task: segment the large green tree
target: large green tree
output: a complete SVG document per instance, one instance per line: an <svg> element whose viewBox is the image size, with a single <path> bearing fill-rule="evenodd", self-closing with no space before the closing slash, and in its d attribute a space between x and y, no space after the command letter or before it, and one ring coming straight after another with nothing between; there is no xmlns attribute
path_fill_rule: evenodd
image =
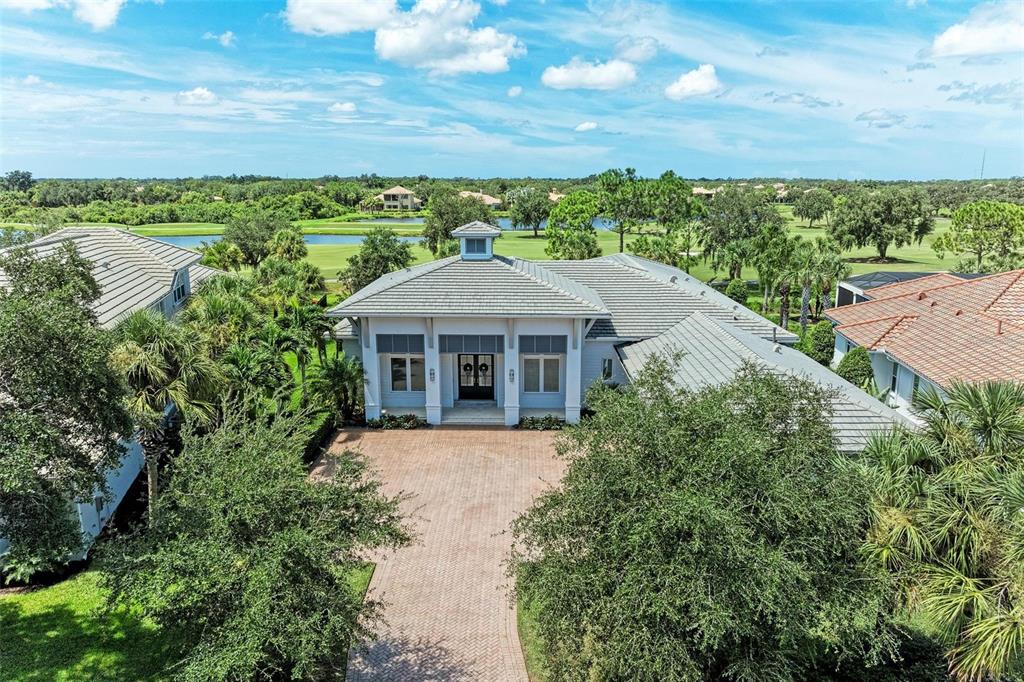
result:
<svg viewBox="0 0 1024 682"><path fill-rule="evenodd" d="M147 475L147 491L149 522L153 523L154 505L159 492L159 470L168 410L172 409L208 423L213 413L214 402L223 383L222 369L212 360L201 338L186 327L181 326L150 310L140 310L125 318L114 331L118 342L111 352L110 363L122 375L129 390L124 402L133 420L144 456Z"/></svg>
<svg viewBox="0 0 1024 682"><path fill-rule="evenodd" d="M675 266L680 260L688 273L692 262L692 252L696 242L698 224L695 220L704 214L704 204L693 196L691 185L670 170L663 173L653 184L651 192L652 211L655 219L667 235L671 235L673 244L677 244L682 254L676 258Z"/></svg>
<svg viewBox="0 0 1024 682"><path fill-rule="evenodd" d="M958 269L963 269L975 272L983 272L986 259L997 269L1012 267L1014 258L1024 251L1024 206L1016 204L983 200L965 204L954 211L949 229L934 241L933 248L940 258L948 251L957 256L967 255L968 259L957 265Z"/></svg>
<svg viewBox="0 0 1024 682"><path fill-rule="evenodd" d="M412 246L407 242L401 240L391 229L383 227L375 227L366 237L357 253L349 258L347 267L338 274L339 279L344 282L349 292L354 293L382 276L396 270L408 267L414 260Z"/></svg>
<svg viewBox="0 0 1024 682"><path fill-rule="evenodd" d="M302 461L307 432L303 418L250 419L244 410L228 409L220 426L212 432L186 430L183 453L177 458L169 486L157 501L154 524L106 548L104 580L111 604L128 606L161 625L181 629L191 634L180 664L170 673L181 680L335 679L343 675L348 646L367 637L381 606L376 600L365 601L351 579L371 551L397 547L409 541L398 512L398 499L384 497L357 457L347 452L336 459L331 478L312 479Z"/></svg>
<svg viewBox="0 0 1024 682"><path fill-rule="evenodd" d="M890 247L903 247L913 242L920 243L934 228L934 219L925 194L922 190L915 188L909 189L883 188L871 191L860 190L846 197L845 201L838 202L829 232L846 247L874 247L880 260L885 261Z"/></svg>
<svg viewBox="0 0 1024 682"><path fill-rule="evenodd" d="M446 243L452 241L452 230L475 220L493 224L493 214L490 208L482 202L472 196L460 197L457 191L452 188L445 188L444 190L436 192L429 198L428 205L429 213L425 220L423 234L428 249L437 257Z"/></svg>
<svg viewBox="0 0 1024 682"><path fill-rule="evenodd" d="M89 264L72 246L68 245L41 259L21 248L0 256L0 269L7 281L0 288L0 538L7 538L12 546L0 562L0 573L19 579L59 566L82 547L80 528L70 506L73 501L92 501L95 493L105 494L105 470L117 465L125 452L119 441L131 433L131 422L121 403L125 388L106 362L114 342L109 332L100 329L90 308L100 295Z"/></svg>
<svg viewBox="0 0 1024 682"><path fill-rule="evenodd" d="M754 257L753 240L761 234L783 232L785 224L771 200L766 194L739 187L729 186L716 195L706 208L702 223L701 238L705 255L715 269L725 269L729 279L742 278L742 267Z"/></svg>
<svg viewBox="0 0 1024 682"><path fill-rule="evenodd" d="M276 213L265 211L246 211L229 219L225 225L223 240L236 246L242 252L244 263L250 266L255 267L271 253L271 242L275 234L281 230L292 229L290 223L284 218Z"/></svg>
<svg viewBox="0 0 1024 682"><path fill-rule="evenodd" d="M508 191L506 195L506 200L509 206L509 217L514 227L532 228L535 237L538 236L538 231L542 223L547 220L553 205L549 199L547 193L534 187L523 187Z"/></svg>
<svg viewBox="0 0 1024 682"><path fill-rule="evenodd" d="M602 214L614 221L612 228L619 236L619 252L625 252L625 236L653 218L653 209L651 199L651 184L646 180L638 176L633 168L607 170L598 176L597 183L600 191L599 196Z"/></svg>
<svg viewBox="0 0 1024 682"><path fill-rule="evenodd" d="M517 595L534 615L553 680L749 680L813 679L845 656L872 662L892 645L887 626L890 601L887 576L860 559L859 549L867 527L869 492L865 479L839 454L831 427L829 396L812 383L746 367L728 384L691 393L673 386L671 362L655 358L627 389L595 387L587 396L594 415L563 434L557 448L569 465L560 486L544 494L513 525L515 545L511 566Z"/></svg>
<svg viewBox="0 0 1024 682"><path fill-rule="evenodd" d="M794 203L793 210L794 216L809 220L809 227L813 227L814 221L828 218L834 207L834 197L826 188L815 188L800 193Z"/></svg>
<svg viewBox="0 0 1024 682"><path fill-rule="evenodd" d="M555 260L581 260L600 256L601 252L593 222L600 213L600 205L598 196L586 190L569 193L551 208L546 232L548 241L544 251Z"/></svg>
<svg viewBox="0 0 1024 682"><path fill-rule="evenodd" d="M873 442L864 454L864 467L875 485L873 523L866 545L866 554L893 574L904 588L905 607L937 634L947 647L949 666L959 680L1018 680L1024 678L1024 489L1024 383L955 384L944 397L930 389L918 394L915 404L924 426L919 432L899 431Z"/></svg>

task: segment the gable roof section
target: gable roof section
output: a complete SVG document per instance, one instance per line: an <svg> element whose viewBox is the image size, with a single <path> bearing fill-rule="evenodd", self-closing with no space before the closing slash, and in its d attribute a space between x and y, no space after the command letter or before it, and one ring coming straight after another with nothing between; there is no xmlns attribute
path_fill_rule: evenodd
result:
<svg viewBox="0 0 1024 682"><path fill-rule="evenodd" d="M477 220L475 220L452 230L452 236L457 237L472 237L476 236L489 237L500 237L502 233L501 229L493 225Z"/></svg>
<svg viewBox="0 0 1024 682"><path fill-rule="evenodd" d="M396 185L389 189L384 190L378 197L386 194L409 195L415 194L410 190L399 185Z"/></svg>
<svg viewBox="0 0 1024 682"><path fill-rule="evenodd" d="M385 275L330 310L329 315L345 317L374 316L501 317L577 317L600 318L610 316L598 293L584 284L573 281L534 262L500 257L487 260L469 261L455 256Z"/></svg>
<svg viewBox="0 0 1024 682"><path fill-rule="evenodd" d="M196 263L202 256L194 252L115 228L72 228L63 229L29 243L27 247L41 257L54 254L65 241L74 244L80 256L92 262L92 274L101 290L101 295L93 306L99 325L108 328L132 312L149 307L170 293L177 272ZM6 279L0 271L0 286L6 285Z"/></svg>
<svg viewBox="0 0 1024 682"><path fill-rule="evenodd" d="M738 327L763 338L775 339L782 343L796 343L798 337L733 301L711 287L676 268L626 254L617 254L584 261L546 261L544 267L590 287L598 293L611 314L611 319L596 321L587 338L613 338L636 339L648 338L662 333L689 315L698 312Z"/></svg>
<svg viewBox="0 0 1024 682"><path fill-rule="evenodd" d="M897 425L911 425L906 418L795 349L774 343L702 313L694 313L659 335L643 341L617 346L617 352L628 375L636 376L653 356L671 357L679 354L674 376L677 386L693 390L729 382L744 362L753 362L778 375L800 376L832 391L833 427L842 450L852 452L862 450L871 436L888 430Z"/></svg>
<svg viewBox="0 0 1024 682"><path fill-rule="evenodd" d="M895 359L936 384L947 388L953 381L1024 380L1024 269L928 287L926 277L906 284L920 284L919 289L901 293L888 287L890 295L874 300L827 310L826 315L838 324L836 331L853 342L872 350L882 350Z"/></svg>

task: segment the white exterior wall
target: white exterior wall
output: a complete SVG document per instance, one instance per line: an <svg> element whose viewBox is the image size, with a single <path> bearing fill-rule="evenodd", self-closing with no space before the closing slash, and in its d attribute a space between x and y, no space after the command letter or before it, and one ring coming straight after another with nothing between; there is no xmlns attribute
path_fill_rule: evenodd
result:
<svg viewBox="0 0 1024 682"><path fill-rule="evenodd" d="M588 388L596 381L602 381L603 360L612 359L613 371L609 382L619 384L627 383L628 379L615 350L615 344L621 342L617 340L603 339L598 340L590 339L585 342L583 347L581 373L581 389L584 399Z"/></svg>
<svg viewBox="0 0 1024 682"><path fill-rule="evenodd" d="M119 465L107 472L106 483L109 495L98 504L95 499L103 495L102 491L96 489L93 500L76 503L76 512L80 520L81 528L86 537L85 546L82 552L72 558L77 559L85 558L94 538L98 536L120 504L128 491L144 467L144 459L141 447L137 441L123 443L127 450Z"/></svg>
<svg viewBox="0 0 1024 682"><path fill-rule="evenodd" d="M834 352L832 363L832 367L836 367L838 364L849 351L856 346L853 344L840 333L835 333Z"/></svg>

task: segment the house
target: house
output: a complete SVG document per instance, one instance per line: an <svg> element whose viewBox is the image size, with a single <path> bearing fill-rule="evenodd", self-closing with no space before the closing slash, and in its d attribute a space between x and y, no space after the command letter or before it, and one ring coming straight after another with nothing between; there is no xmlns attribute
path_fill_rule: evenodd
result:
<svg viewBox="0 0 1024 682"><path fill-rule="evenodd" d="M578 261L532 261L494 255L494 240L502 237L500 228L474 221L452 232L460 242L460 254L384 275L327 312L340 320L335 332L347 355L361 357L366 378L364 399L368 419L386 412L419 414L433 424L479 423L516 425L523 416L552 414L574 423L579 419L587 386L596 381L624 383L639 369L635 359L657 347L670 347L678 337L696 329L718 330L695 337L704 347L701 357L723 364L709 380L725 380L743 359L775 363L785 371L799 371L816 376L827 373L831 382L846 383L795 351L780 351L799 339L679 269L625 253ZM860 407L891 426L892 411L852 386L844 385ZM731 364L724 364L722 346L734 346Z"/></svg>
<svg viewBox="0 0 1024 682"><path fill-rule="evenodd" d="M93 307L99 326L109 329L131 313L148 308L171 318L181 308L194 288L220 271L199 264L200 254L156 240L118 229L103 227L78 228L70 226L25 245L40 258L52 254L65 243L74 244L80 256L92 262L92 274L100 289L100 295ZM124 441L126 452L119 466L105 474L109 497L96 490L93 499L76 503L76 511L86 543L86 550L117 508L143 467L142 452L136 440ZM8 284L5 275L0 270L0 288ZM4 551L4 541L0 538L0 554Z"/></svg>
<svg viewBox="0 0 1024 682"><path fill-rule="evenodd" d="M551 189L548 194L549 201L553 203L557 203L566 196L564 193L560 193L555 189Z"/></svg>
<svg viewBox="0 0 1024 682"><path fill-rule="evenodd" d="M866 286L865 279L846 287L849 294L838 292L841 301L852 295L855 302L826 310L826 315L835 324L836 340L834 358L837 362L853 347L864 347L870 353L876 386L889 391L889 404L909 415L914 393L923 387L933 387L941 393L955 381L978 382L993 380L1024 381L1024 273L1023 269L990 275L968 276L943 272L902 279L878 286Z"/></svg>
<svg viewBox="0 0 1024 682"><path fill-rule="evenodd" d="M877 271L854 276L841 281L837 286L837 291L835 303L837 307L871 300L870 290L896 283L907 282L924 277L936 276L940 275L944 276L949 273L923 272ZM963 279L973 277L977 275L961 275L957 274L950 277ZM954 279L947 279L946 281L954 281Z"/></svg>
<svg viewBox="0 0 1024 682"><path fill-rule="evenodd" d="M477 199L487 206L493 208L497 208L501 206L503 202L501 199L480 192L472 191L459 191L459 197L472 197Z"/></svg>
<svg viewBox="0 0 1024 682"><path fill-rule="evenodd" d="M419 210L421 203L413 192L399 185L397 185L375 196L374 198L383 202L383 208L386 210Z"/></svg>

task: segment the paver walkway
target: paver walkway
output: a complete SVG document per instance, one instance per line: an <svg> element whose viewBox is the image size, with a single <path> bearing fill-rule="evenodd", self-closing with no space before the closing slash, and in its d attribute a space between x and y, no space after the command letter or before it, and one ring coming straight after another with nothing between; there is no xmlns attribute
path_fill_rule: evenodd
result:
<svg viewBox="0 0 1024 682"><path fill-rule="evenodd" d="M564 464L554 456L553 433L505 429L437 428L407 431L347 431L339 435L331 450L359 449L384 482L385 494L405 493L413 496L402 504L404 513L411 517L416 538L413 544L378 560L369 593L386 603L380 639L350 656L348 680L406 681L428 680L523 681L527 679L517 632L515 611L508 598L505 564L510 547L509 524L541 491L559 482ZM325 460L316 473L329 476L330 464Z"/></svg>

